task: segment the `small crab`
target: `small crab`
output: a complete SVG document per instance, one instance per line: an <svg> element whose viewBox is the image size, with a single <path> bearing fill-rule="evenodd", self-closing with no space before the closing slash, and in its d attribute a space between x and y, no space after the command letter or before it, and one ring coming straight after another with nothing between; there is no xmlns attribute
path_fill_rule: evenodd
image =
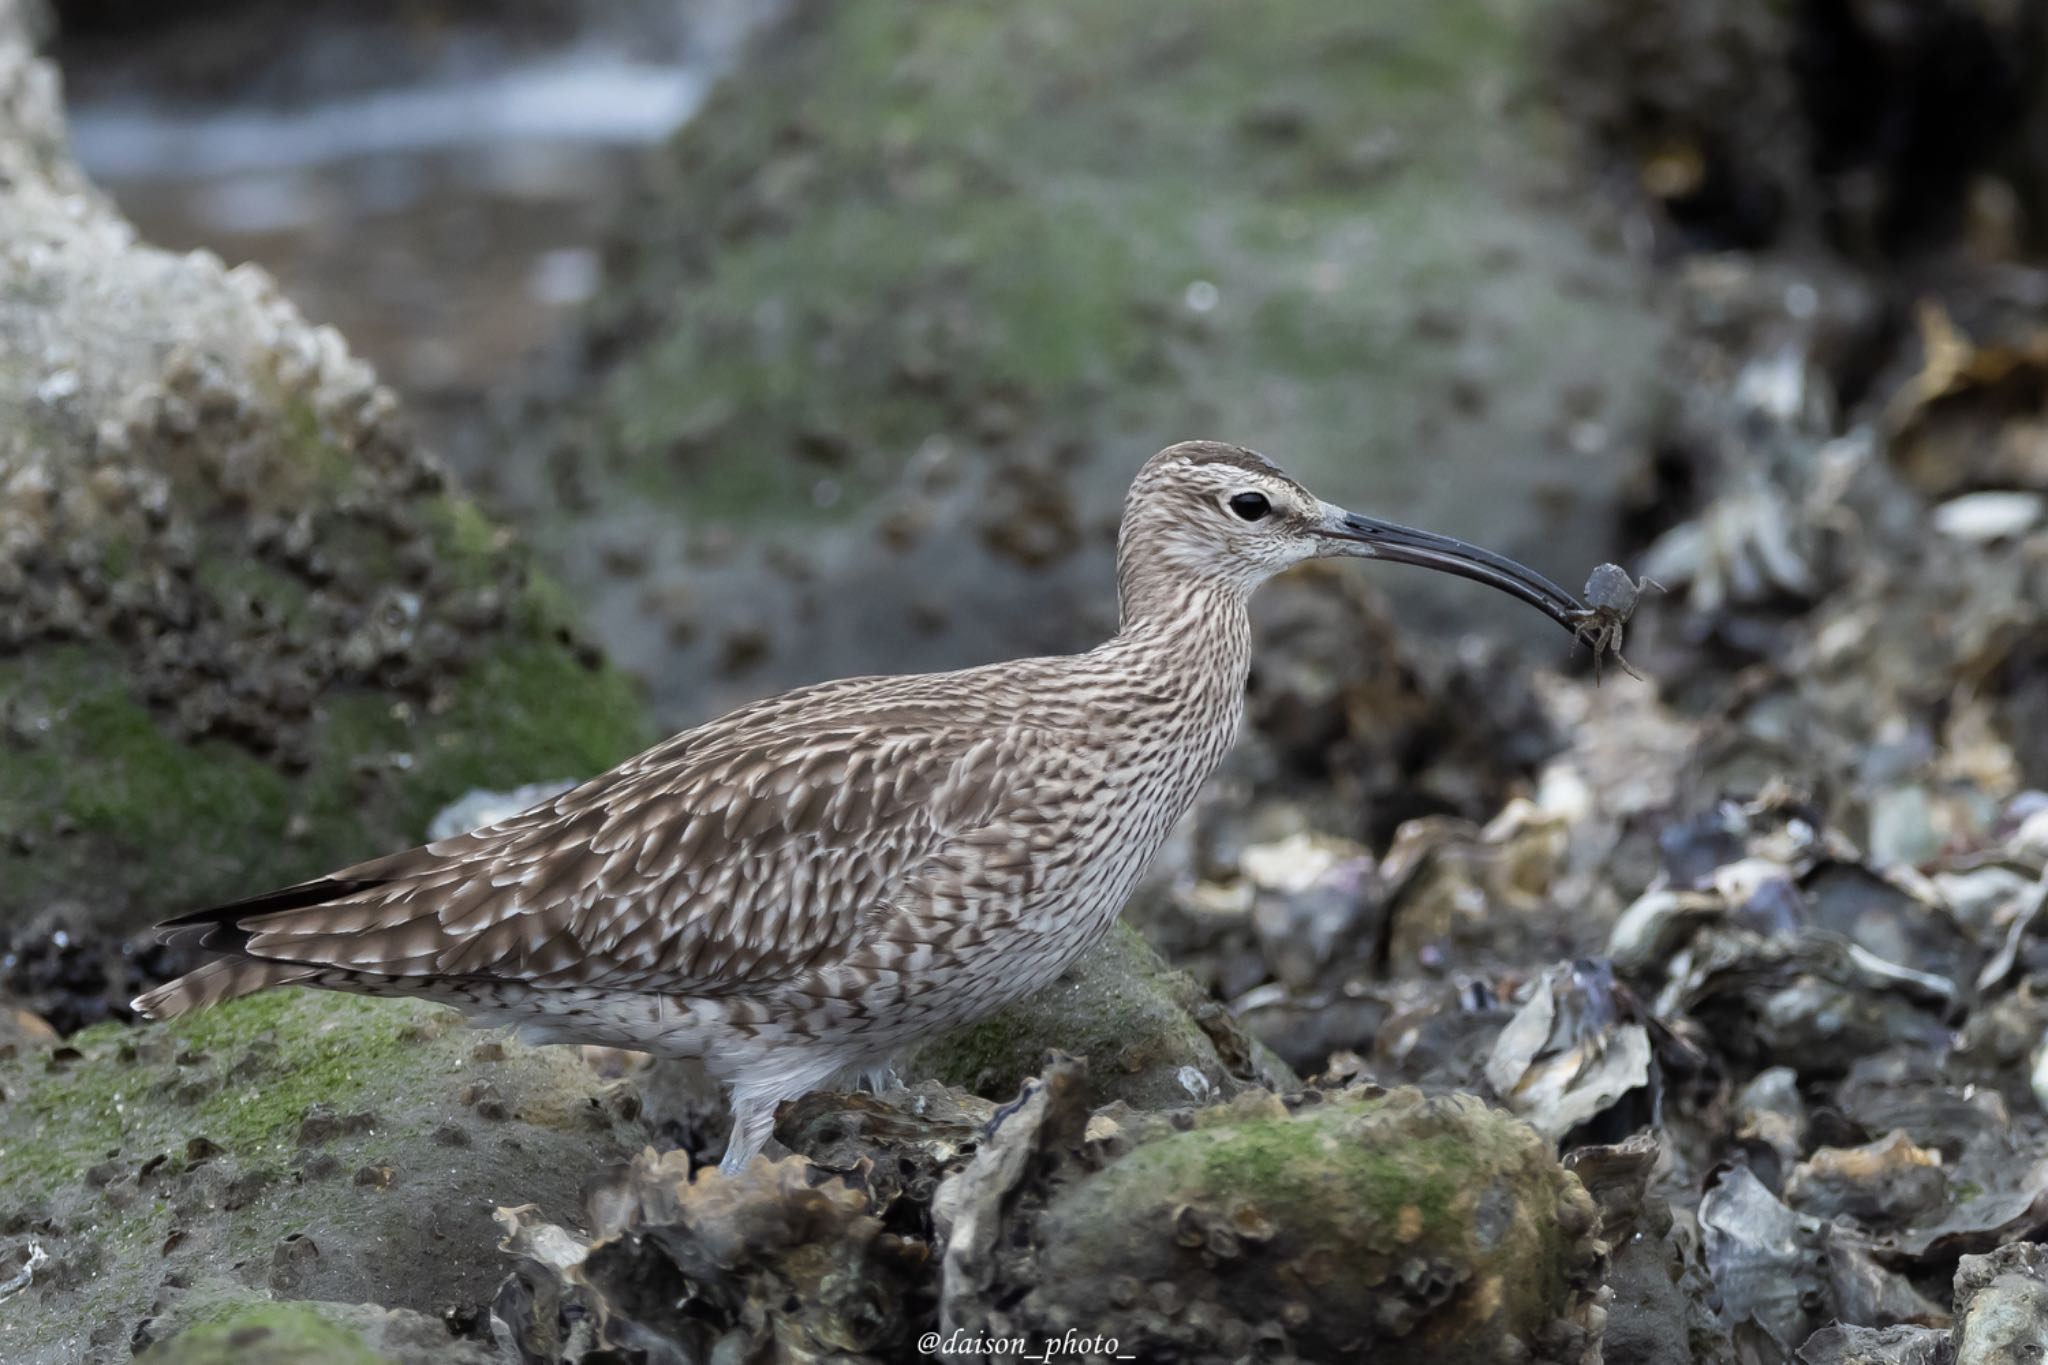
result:
<svg viewBox="0 0 2048 1365"><path fill-rule="evenodd" d="M1663 586L1650 578L1632 579L1625 569L1613 563L1601 563L1589 575L1583 593L1590 607L1579 613L1574 631L1575 641L1586 643L1593 651L1596 685L1600 681L1603 658L1611 653L1620 667L1632 677L1641 677L1621 656L1625 627L1637 607L1641 589L1647 586L1663 592Z"/></svg>

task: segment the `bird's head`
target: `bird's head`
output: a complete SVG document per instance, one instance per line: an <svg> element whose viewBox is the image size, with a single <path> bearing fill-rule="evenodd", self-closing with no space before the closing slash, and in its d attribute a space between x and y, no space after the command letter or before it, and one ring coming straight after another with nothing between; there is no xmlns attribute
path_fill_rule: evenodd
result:
<svg viewBox="0 0 2048 1365"><path fill-rule="evenodd" d="M1127 619L1142 599L1195 585L1213 585L1247 595L1270 576L1307 559L1357 556L1413 564L1487 583L1538 608L1574 632L1586 618L1586 604L1524 565L1482 548L1447 537L1356 514L1322 500L1262 456L1244 448L1212 441L1188 441L1166 448L1148 460L1133 483L1125 507L1119 542L1120 581Z"/></svg>

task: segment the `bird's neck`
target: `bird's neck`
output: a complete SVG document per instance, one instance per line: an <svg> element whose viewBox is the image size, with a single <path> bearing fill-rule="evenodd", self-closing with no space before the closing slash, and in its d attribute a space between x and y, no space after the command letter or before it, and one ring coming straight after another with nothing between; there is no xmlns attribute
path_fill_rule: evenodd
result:
<svg viewBox="0 0 2048 1365"><path fill-rule="evenodd" d="M1233 714L1240 708L1249 669L1250 630L1245 593L1232 583L1183 580L1142 594L1123 593L1120 631L1109 647L1124 655L1131 666L1154 682L1163 695L1182 698L1211 697L1226 701Z"/></svg>

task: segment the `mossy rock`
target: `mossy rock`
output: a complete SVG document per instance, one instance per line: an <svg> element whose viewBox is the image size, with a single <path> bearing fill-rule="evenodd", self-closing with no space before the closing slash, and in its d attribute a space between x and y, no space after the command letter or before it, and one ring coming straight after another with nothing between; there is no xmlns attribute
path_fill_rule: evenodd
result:
<svg viewBox="0 0 2048 1365"><path fill-rule="evenodd" d="M478 1343L456 1341L442 1323L416 1313L380 1309L375 1306L293 1301L258 1302L229 1305L218 1317L193 1326L150 1348L139 1359L149 1365L492 1365L502 1357Z"/></svg>
<svg viewBox="0 0 2048 1365"><path fill-rule="evenodd" d="M0 943L44 928L132 930L174 911L249 894L419 841L432 812L471 789L586 776L626 757L650 737L637 689L576 637L568 610L529 570L526 555L454 488L406 427L391 395L331 330L310 325L259 270L146 248L65 159L51 69L12 46L0 50L0 88L23 91L19 124L0 135L0 389Z"/></svg>
<svg viewBox="0 0 2048 1365"><path fill-rule="evenodd" d="M1403 1090L1366 1096L1342 1095L1293 1110L1268 1096L1198 1113L1183 1131L1158 1121L1123 1156L1055 1194L1036 1225L1037 1281L1019 1311L1036 1333L1103 1333L1144 1358L1170 1353L1244 1355L1259 1341L1311 1360L1355 1354L1389 1365L1478 1365L1507 1359L1577 1361L1597 1334L1598 1247L1594 1203L1529 1127L1467 1095L1431 1097Z"/></svg>
<svg viewBox="0 0 2048 1365"><path fill-rule="evenodd" d="M130 1340L150 1340L171 1325L208 1317L218 1304L269 1294L391 1305L429 1313L488 1301L505 1273L492 1209L532 1202L574 1223L582 1178L603 1163L621 1159L645 1141L634 1103L602 1084L572 1049L530 1049L467 1029L442 1007L292 989L250 997L161 1026L130 1030L107 1024L79 1033L64 1048L24 1050L0 1069L0 1250L35 1242L50 1259L0 1316L0 1359L19 1365L125 1358Z"/></svg>
<svg viewBox="0 0 2048 1365"><path fill-rule="evenodd" d="M1087 1095L1091 1106L1121 1100L1139 1109L1180 1107L1233 1095L1252 1085L1286 1089L1297 1082L1285 1063L1243 1032L1222 1004L1209 998L1191 977L1170 967L1130 926L1119 920L1101 943L1086 952L1050 987L985 1019L913 1048L897 1064L907 1079L934 1079L1000 1102L1014 1098L1024 1081L1042 1072L1049 1052L1058 1051L1087 1060Z"/></svg>

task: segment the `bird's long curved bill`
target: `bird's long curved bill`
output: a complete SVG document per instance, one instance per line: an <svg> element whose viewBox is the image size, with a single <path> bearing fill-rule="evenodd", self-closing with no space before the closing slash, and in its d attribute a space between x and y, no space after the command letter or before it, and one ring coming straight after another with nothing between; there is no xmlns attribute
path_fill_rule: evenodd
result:
<svg viewBox="0 0 2048 1365"><path fill-rule="evenodd" d="M1528 567L1489 550L1441 535L1333 508L1320 532L1334 543L1333 552L1418 565L1490 585L1541 610L1569 630L1577 631L1588 615L1588 607L1577 598Z"/></svg>

